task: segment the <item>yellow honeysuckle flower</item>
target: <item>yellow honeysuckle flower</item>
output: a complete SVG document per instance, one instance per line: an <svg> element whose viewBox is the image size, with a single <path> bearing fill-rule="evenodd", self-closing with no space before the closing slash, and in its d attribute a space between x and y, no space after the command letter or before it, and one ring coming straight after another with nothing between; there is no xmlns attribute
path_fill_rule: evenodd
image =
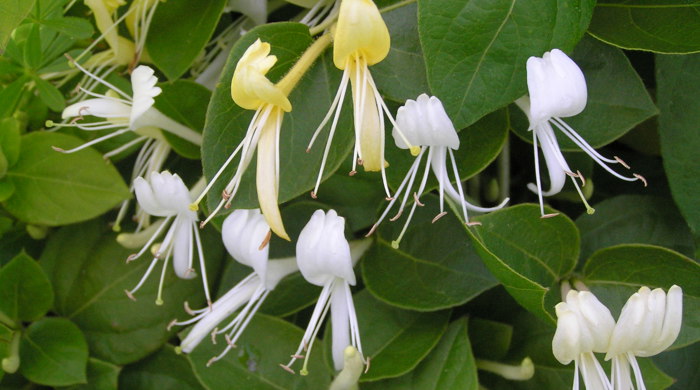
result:
<svg viewBox="0 0 700 390"><path fill-rule="evenodd" d="M292 108L290 103L283 91L266 77L267 73L277 61L277 57L270 54L270 44L262 41L259 39L252 44L240 59L235 69L231 84L231 95L234 102L243 108L251 110L257 110L262 104L269 104L277 106L286 112L290 112Z"/></svg>
<svg viewBox="0 0 700 390"><path fill-rule="evenodd" d="M333 31L333 58L335 66L344 71L338 91L326 116L314 134L309 144L309 149L318 135L334 114L330 132L317 181L311 196L316 196L327 158L330 143L336 128L339 115L349 82L352 90L355 137L355 145L351 175L355 174L357 164L362 165L365 171L381 171L387 197L391 197L386 178L385 169L388 165L384 158L385 130L384 113L398 130L397 125L377 89L368 67L381 61L387 56L390 46L390 38L388 30L374 2L370 0L342 0L338 16L338 21ZM421 152L419 147L411 145L400 130L397 131L405 141L414 156Z"/></svg>

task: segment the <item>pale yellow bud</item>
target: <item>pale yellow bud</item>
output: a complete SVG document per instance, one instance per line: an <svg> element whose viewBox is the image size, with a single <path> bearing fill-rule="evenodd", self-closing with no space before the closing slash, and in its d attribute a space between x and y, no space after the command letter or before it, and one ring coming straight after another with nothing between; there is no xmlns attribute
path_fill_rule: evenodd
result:
<svg viewBox="0 0 700 390"><path fill-rule="evenodd" d="M231 95L234 102L244 109L256 110L264 104L269 104L280 107L283 111L287 112L291 111L292 107L290 102L280 88L267 79L265 75L270 70L277 60L276 56L270 54L270 45L258 39L249 47L240 59L236 67L231 83Z"/></svg>
<svg viewBox="0 0 700 390"><path fill-rule="evenodd" d="M368 66L382 61L387 56L390 46L390 36L386 25L378 9L372 0L343 0L341 4L337 24L335 29L333 58L335 66L341 70L345 69L348 60L356 55L364 58Z"/></svg>

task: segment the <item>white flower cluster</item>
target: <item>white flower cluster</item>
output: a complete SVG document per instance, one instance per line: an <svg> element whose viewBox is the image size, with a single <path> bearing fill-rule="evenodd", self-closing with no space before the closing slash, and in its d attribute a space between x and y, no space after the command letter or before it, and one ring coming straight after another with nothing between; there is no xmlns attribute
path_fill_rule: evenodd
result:
<svg viewBox="0 0 700 390"><path fill-rule="evenodd" d="M644 286L631 296L623 308L616 323L609 310L589 291L569 291L564 302L556 305L557 327L552 343L552 352L560 363L567 365L573 361L575 368L573 389L579 389L579 371L586 389L633 390L632 374L638 389L645 389L641 370L635 358L653 356L667 349L676 339L680 331L682 319L682 289L674 284L666 294L660 287L652 290ZM612 360L611 381L593 353L605 353L605 361Z"/></svg>

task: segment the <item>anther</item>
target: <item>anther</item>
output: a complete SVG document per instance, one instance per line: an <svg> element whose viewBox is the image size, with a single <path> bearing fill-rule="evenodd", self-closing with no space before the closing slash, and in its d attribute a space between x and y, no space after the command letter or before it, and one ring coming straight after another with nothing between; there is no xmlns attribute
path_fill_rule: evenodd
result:
<svg viewBox="0 0 700 390"><path fill-rule="evenodd" d="M448 213L443 211L437 215L432 219L432 223L434 223L447 214Z"/></svg>
<svg viewBox="0 0 700 390"><path fill-rule="evenodd" d="M66 150L55 146L51 146L51 148L55 151L64 153L65 151Z"/></svg>
<svg viewBox="0 0 700 390"><path fill-rule="evenodd" d="M228 200L231 196L231 193L225 190L223 190L222 193L222 197L224 200Z"/></svg>
<svg viewBox="0 0 700 390"><path fill-rule="evenodd" d="M211 339L212 343L212 344L216 345L217 343L216 339L216 335L218 332L218 327L215 327L213 331L210 334Z"/></svg>
<svg viewBox="0 0 700 390"><path fill-rule="evenodd" d="M268 231L265 237L258 248L258 250L262 251L268 244L271 238L271 230L268 230Z"/></svg>
<svg viewBox="0 0 700 390"><path fill-rule="evenodd" d="M425 205L424 204L420 202L419 198L416 192L413 193L414 200L417 205L421 207Z"/></svg>
<svg viewBox="0 0 700 390"><path fill-rule="evenodd" d="M367 357L366 362L364 373L366 374L369 370L370 367L371 357Z"/></svg>
<svg viewBox="0 0 700 390"><path fill-rule="evenodd" d="M303 355L294 354L289 356L293 357L291 358L299 359L303 359L306 357Z"/></svg>
<svg viewBox="0 0 700 390"><path fill-rule="evenodd" d="M205 227L206 223L206 221L202 221L201 223L200 221L199 228L202 229Z"/></svg>
<svg viewBox="0 0 700 390"><path fill-rule="evenodd" d="M632 175L638 179L643 182L644 187L647 187L648 185L647 180L642 176L636 173L635 173Z"/></svg>
<svg viewBox="0 0 700 390"><path fill-rule="evenodd" d="M581 170L577 170L577 173L578 177L581 181L581 185L582 187L585 186L586 182L585 178L584 177L580 171Z"/></svg>
<svg viewBox="0 0 700 390"><path fill-rule="evenodd" d="M377 224L374 224L370 230L365 236L366 237L368 237L374 233L378 226Z"/></svg>
<svg viewBox="0 0 700 390"><path fill-rule="evenodd" d="M128 297L130 299L133 301L137 301L137 300L131 292L127 290L124 290L125 293Z"/></svg>
<svg viewBox="0 0 700 390"><path fill-rule="evenodd" d="M400 209L397 214L393 217L389 219L389 220L393 222L394 221L395 221L402 215L403 211L403 209Z"/></svg>
<svg viewBox="0 0 700 390"><path fill-rule="evenodd" d="M136 253L129 255L126 260L126 263L128 263L137 259L138 258L138 254Z"/></svg>
<svg viewBox="0 0 700 390"><path fill-rule="evenodd" d="M541 216L541 219L545 219L554 217L559 215L559 213L552 213L548 214L545 214Z"/></svg>
<svg viewBox="0 0 700 390"><path fill-rule="evenodd" d="M477 221L474 221L470 222L466 222L466 225L469 226L481 226L482 224L482 223Z"/></svg>
<svg viewBox="0 0 700 390"><path fill-rule="evenodd" d="M285 365L280 363L279 366L286 371L294 375L295 373L295 371L289 367Z"/></svg>
<svg viewBox="0 0 700 390"><path fill-rule="evenodd" d="M619 163L625 167L625 168L630 169L630 166L620 158L617 156L613 156L614 159Z"/></svg>
<svg viewBox="0 0 700 390"><path fill-rule="evenodd" d="M356 172L358 171L352 170L348 173L349 176L353 176L358 173Z"/></svg>
<svg viewBox="0 0 700 390"><path fill-rule="evenodd" d="M317 195L316 195L315 191L311 191L310 194L310 195L313 199L317 199Z"/></svg>
<svg viewBox="0 0 700 390"><path fill-rule="evenodd" d="M232 348L236 348L236 346L233 342L229 335L227 335L229 334L225 335L225 339L227 344Z"/></svg>
<svg viewBox="0 0 700 390"><path fill-rule="evenodd" d="M215 362L217 361L217 357L212 357L208 362L207 360L206 366L209 367Z"/></svg>
<svg viewBox="0 0 700 390"><path fill-rule="evenodd" d="M388 196L384 198L386 199L384 200L391 201L395 198L393 197Z"/></svg>
<svg viewBox="0 0 700 390"><path fill-rule="evenodd" d="M174 319L167 325L166 330L169 331L170 331L175 324L176 326L177 320L178 319Z"/></svg>
<svg viewBox="0 0 700 390"><path fill-rule="evenodd" d="M361 166L363 165L363 160L359 158L357 160L357 164Z"/></svg>
<svg viewBox="0 0 700 390"><path fill-rule="evenodd" d="M306 153L310 153L310 148L306 148L305 152L306 150Z"/></svg>

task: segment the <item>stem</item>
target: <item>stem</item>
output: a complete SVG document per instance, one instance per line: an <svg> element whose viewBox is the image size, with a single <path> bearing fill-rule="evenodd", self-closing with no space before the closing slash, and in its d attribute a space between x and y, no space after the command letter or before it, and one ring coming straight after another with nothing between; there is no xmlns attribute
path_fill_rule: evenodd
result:
<svg viewBox="0 0 700 390"><path fill-rule="evenodd" d="M520 365L509 365L497 362L481 359L476 359L476 364L478 369L494 373L510 380L528 380L532 378L535 370L534 365L529 357L523 359Z"/></svg>
<svg viewBox="0 0 700 390"><path fill-rule="evenodd" d="M4 371L10 374L15 373L18 369L20 365L19 348L20 347L21 331L16 331L10 343L10 353L8 357L2 359L2 367Z"/></svg>
<svg viewBox="0 0 700 390"><path fill-rule="evenodd" d="M510 142L509 135L507 135L502 151L498 158L498 175L499 195L499 199L510 198L510 163L511 159L510 152Z"/></svg>
<svg viewBox="0 0 700 390"><path fill-rule="evenodd" d="M331 35L327 33L320 37L310 46L306 50L295 64L285 76L275 85L287 96L288 96L315 61L331 43Z"/></svg>

